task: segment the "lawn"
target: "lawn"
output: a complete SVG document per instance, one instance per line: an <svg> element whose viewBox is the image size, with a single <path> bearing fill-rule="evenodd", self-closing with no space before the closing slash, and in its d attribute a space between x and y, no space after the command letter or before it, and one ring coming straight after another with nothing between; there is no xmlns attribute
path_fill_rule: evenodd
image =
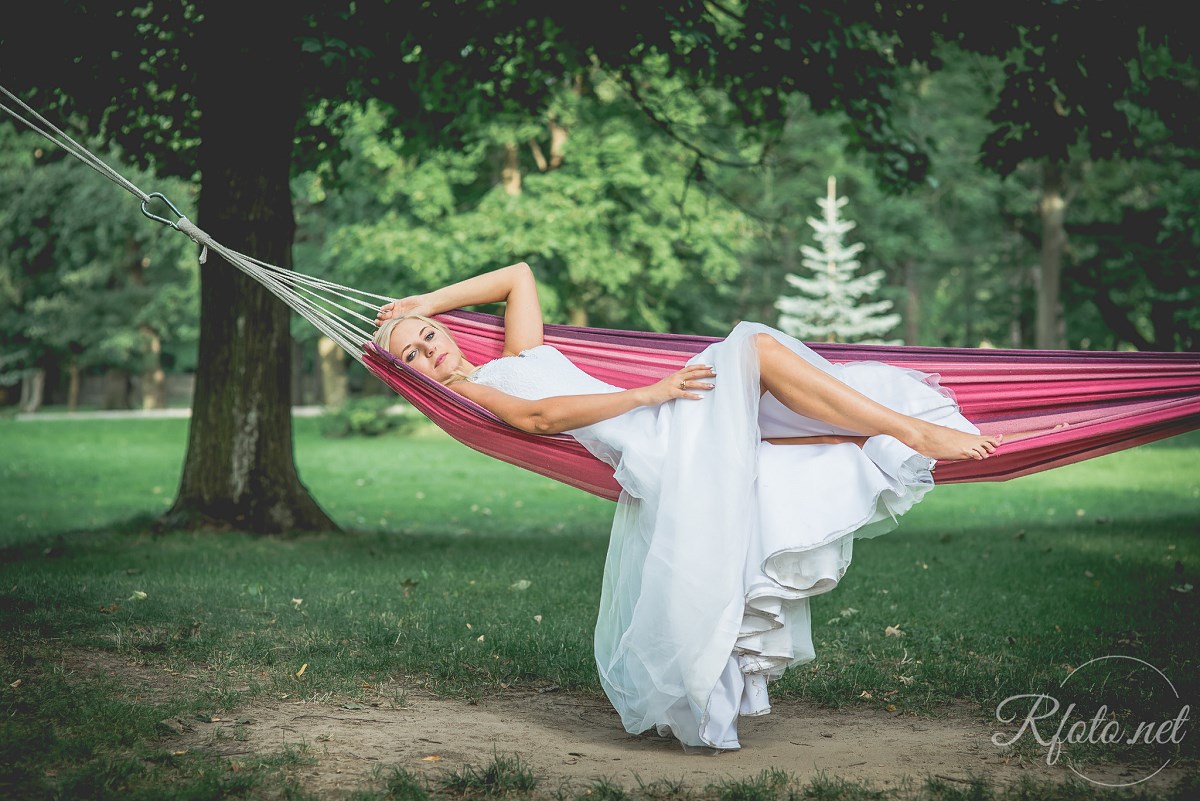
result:
<svg viewBox="0 0 1200 801"><path fill-rule="evenodd" d="M590 643L613 504L472 452L428 425L402 437L323 439L314 420L296 420L297 460L302 479L345 532L320 536L263 537L227 532L156 531L152 519L169 505L177 485L186 434L186 420L25 422L0 421L0 622L4 673L0 765L13 766L0 782L44 798L78 780L95 796L138 797L162 772L223 795L245 793L214 765L153 762L156 723L169 715L232 706L263 693L333 693L349 699L375 697L389 677L415 677L440 694L470 698L506 686L549 686L600 696ZM963 700L989 715L1005 697L1057 688L1075 667L1106 654L1129 654L1155 666L1188 698L1196 698L1199 632L1195 567L1200 556L1200 432L1010 482L939 487L888 536L857 544L850 572L835 591L812 601L816 659L772 685L774 696L926 714ZM73 648L106 649L176 670L206 664L229 679L161 707L127 702L102 684L74 685L51 668L55 652ZM1185 738L1175 758L1195 759L1197 738Z"/></svg>

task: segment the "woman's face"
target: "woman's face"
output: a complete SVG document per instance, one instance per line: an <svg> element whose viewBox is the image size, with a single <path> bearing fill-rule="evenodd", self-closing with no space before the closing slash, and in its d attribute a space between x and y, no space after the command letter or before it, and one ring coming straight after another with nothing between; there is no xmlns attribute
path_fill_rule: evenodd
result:
<svg viewBox="0 0 1200 801"><path fill-rule="evenodd" d="M418 319L413 318L400 321L393 330L389 344L389 351L407 365L443 384L458 370L463 359L462 353L452 338L436 327Z"/></svg>

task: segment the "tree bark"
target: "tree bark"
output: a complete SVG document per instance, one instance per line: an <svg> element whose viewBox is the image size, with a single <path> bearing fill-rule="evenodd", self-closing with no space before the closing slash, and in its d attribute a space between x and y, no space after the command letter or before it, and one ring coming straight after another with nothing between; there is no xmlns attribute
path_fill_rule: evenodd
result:
<svg viewBox="0 0 1200 801"><path fill-rule="evenodd" d="M1037 303L1036 347L1040 349L1061 349L1065 347L1065 331L1060 299L1062 265L1066 246L1066 234L1064 225L1065 207L1063 164L1048 160L1043 166L1043 189L1039 209L1042 225L1042 236Z"/></svg>
<svg viewBox="0 0 1200 801"><path fill-rule="evenodd" d="M45 369L37 368L26 373L22 378L20 403L19 408L22 413L32 413L38 411L43 403L45 380Z"/></svg>
<svg viewBox="0 0 1200 801"><path fill-rule="evenodd" d="M171 526L231 528L260 532L337 529L300 482L294 464L290 393L291 356L288 308L265 289L211 252L201 272L201 327L198 365L186 457L178 498L162 522ZM290 159L302 99L296 71L295 14L264 20L260 14L243 15L232 2L206 4L202 36L210 36L214 45L200 50L197 98L202 112L199 163L202 178L199 225L217 240L234 249L281 266L290 266L295 223L289 189Z"/></svg>

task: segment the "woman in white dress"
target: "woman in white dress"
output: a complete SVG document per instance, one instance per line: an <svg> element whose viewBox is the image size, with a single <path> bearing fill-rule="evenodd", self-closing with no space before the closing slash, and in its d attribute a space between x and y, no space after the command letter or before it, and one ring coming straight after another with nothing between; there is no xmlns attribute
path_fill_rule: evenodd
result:
<svg viewBox="0 0 1200 801"><path fill-rule="evenodd" d="M744 323L691 359L685 367L653 385L625 390L589 376L543 340L543 320L533 273L524 262L380 307L375 343L402 362L484 407L507 423L530 434L568 433L610 466L622 488L606 559L594 645L601 684L629 732L675 736L690 754L738 749L737 718L770 712L766 685L790 667L815 659L807 599L835 587L850 563L853 539L882 535L932 487L936 460L985 459L1000 445L1000 436L985 436L961 415L950 391L937 385L936 376L871 361L832 364L799 341L764 324ZM467 362L452 335L429 316L465 306L504 301L505 343L502 357L478 367Z"/></svg>

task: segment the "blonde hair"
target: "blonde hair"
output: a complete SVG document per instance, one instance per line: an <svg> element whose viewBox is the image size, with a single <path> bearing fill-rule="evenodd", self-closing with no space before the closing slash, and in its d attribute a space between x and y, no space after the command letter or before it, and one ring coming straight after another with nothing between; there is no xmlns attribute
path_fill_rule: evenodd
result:
<svg viewBox="0 0 1200 801"><path fill-rule="evenodd" d="M417 314L409 314L389 319L383 323L373 336L373 341L375 345L386 352L391 353L390 342L393 333L398 324L406 320L415 319L435 328L447 336L457 347L457 343L451 333L441 322L425 316ZM469 380L470 377L478 368L462 359L470 369L465 372L457 369L442 385L447 386L462 380ZM393 352L393 356L402 356Z"/></svg>

